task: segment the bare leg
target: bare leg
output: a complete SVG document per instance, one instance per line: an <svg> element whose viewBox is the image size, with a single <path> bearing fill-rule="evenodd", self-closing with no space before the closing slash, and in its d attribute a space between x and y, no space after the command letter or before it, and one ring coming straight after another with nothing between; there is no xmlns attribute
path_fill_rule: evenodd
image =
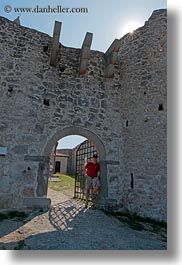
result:
<svg viewBox="0 0 182 265"><path fill-rule="evenodd" d="M86 197L86 205L88 205L88 201L90 192L90 189L88 188L86 188L86 195L85 193Z"/></svg>
<svg viewBox="0 0 182 265"><path fill-rule="evenodd" d="M93 193L95 197L97 196L99 192L99 188L98 181L96 182L94 182L93 187Z"/></svg>

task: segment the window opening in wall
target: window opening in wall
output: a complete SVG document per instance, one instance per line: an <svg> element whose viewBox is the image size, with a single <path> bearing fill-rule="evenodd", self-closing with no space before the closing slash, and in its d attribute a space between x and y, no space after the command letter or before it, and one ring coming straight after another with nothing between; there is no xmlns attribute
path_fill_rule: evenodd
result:
<svg viewBox="0 0 182 265"><path fill-rule="evenodd" d="M61 171L61 161L55 161L55 173L60 173Z"/></svg>
<svg viewBox="0 0 182 265"><path fill-rule="evenodd" d="M62 66L60 66L59 69L62 73L63 72L66 70L66 67Z"/></svg>
<svg viewBox="0 0 182 265"><path fill-rule="evenodd" d="M48 46L47 45L43 47L43 51L46 52L48 51Z"/></svg>
<svg viewBox="0 0 182 265"><path fill-rule="evenodd" d="M134 182L133 177L133 173L131 173L131 188L134 189Z"/></svg>
<svg viewBox="0 0 182 265"><path fill-rule="evenodd" d="M148 122L148 118L145 118L144 122L147 123Z"/></svg>
<svg viewBox="0 0 182 265"><path fill-rule="evenodd" d="M164 109L163 104L159 104L158 109L159 111L163 111Z"/></svg>
<svg viewBox="0 0 182 265"><path fill-rule="evenodd" d="M49 99L44 99L43 101L44 105L49 106L50 106L50 104Z"/></svg>
<svg viewBox="0 0 182 265"><path fill-rule="evenodd" d="M13 88L11 86L8 90L9 93L12 93L13 92Z"/></svg>
<svg viewBox="0 0 182 265"><path fill-rule="evenodd" d="M129 125L129 121L127 119L126 121L126 127L130 126Z"/></svg>
<svg viewBox="0 0 182 265"><path fill-rule="evenodd" d="M7 153L7 147L0 147L0 156L1 158L5 158L5 157Z"/></svg>

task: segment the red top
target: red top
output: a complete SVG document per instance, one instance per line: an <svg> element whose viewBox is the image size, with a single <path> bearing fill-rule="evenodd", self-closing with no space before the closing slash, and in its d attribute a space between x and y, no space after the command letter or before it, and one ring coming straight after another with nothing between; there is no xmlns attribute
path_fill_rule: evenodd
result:
<svg viewBox="0 0 182 265"><path fill-rule="evenodd" d="M87 162L85 166L85 169L87 169L87 174L88 176L93 178L98 176L97 175L98 171L100 171L100 167L99 163Z"/></svg>

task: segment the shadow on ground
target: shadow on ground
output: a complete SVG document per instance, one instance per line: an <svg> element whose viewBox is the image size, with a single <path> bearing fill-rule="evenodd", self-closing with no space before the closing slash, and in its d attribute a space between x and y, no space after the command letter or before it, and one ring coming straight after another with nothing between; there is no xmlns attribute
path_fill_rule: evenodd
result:
<svg viewBox="0 0 182 265"><path fill-rule="evenodd" d="M11 233L24 225L31 220L37 216L41 215L45 211L41 209L42 210L26 211L21 211L23 212L15 211L1 212L0 215L0 238L6 235Z"/></svg>
<svg viewBox="0 0 182 265"><path fill-rule="evenodd" d="M114 217L106 215L105 213L99 210L94 210L91 208L85 209L83 204L74 200L68 200L52 206L48 214L47 218L49 218L47 232L33 233L26 236L17 242L15 247L11 242L3 244L3 249L32 250L157 250L166 249L166 243L156 238L155 234L145 231L137 231L132 229L125 224L123 224Z"/></svg>
<svg viewBox="0 0 182 265"><path fill-rule="evenodd" d="M86 211L83 204L78 204L76 205L73 200L68 200L63 202L52 206L51 210L49 212L49 219L51 224L58 230L67 231L73 229L74 223L75 223L75 219L78 215L82 214L83 215Z"/></svg>

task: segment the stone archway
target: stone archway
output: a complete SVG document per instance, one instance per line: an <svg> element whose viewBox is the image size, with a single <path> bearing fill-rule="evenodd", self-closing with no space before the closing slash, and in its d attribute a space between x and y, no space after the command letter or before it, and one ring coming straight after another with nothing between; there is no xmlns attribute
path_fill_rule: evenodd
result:
<svg viewBox="0 0 182 265"><path fill-rule="evenodd" d="M46 157L50 157L50 154L53 147L57 142L59 140L64 137L71 135L80 135L84 137L93 142L99 153L100 159L100 170L101 186L100 199L101 199L108 196L108 192L107 173L106 156L106 152L105 147L102 141L96 134L91 131L84 128L83 127L71 126L72 127L67 127L57 131L55 134L53 134L49 141L47 143L44 149L43 148L42 156Z"/></svg>
<svg viewBox="0 0 182 265"><path fill-rule="evenodd" d="M82 127L72 126L71 127L67 127L63 129L56 132L50 139L44 149L44 151L42 155L47 156L47 155L49 156L51 152L52 148L58 140L66 136L73 135L80 135L90 140L94 143L96 147L99 151L101 160L105 160L106 155L106 151L103 143L99 137L94 133Z"/></svg>

